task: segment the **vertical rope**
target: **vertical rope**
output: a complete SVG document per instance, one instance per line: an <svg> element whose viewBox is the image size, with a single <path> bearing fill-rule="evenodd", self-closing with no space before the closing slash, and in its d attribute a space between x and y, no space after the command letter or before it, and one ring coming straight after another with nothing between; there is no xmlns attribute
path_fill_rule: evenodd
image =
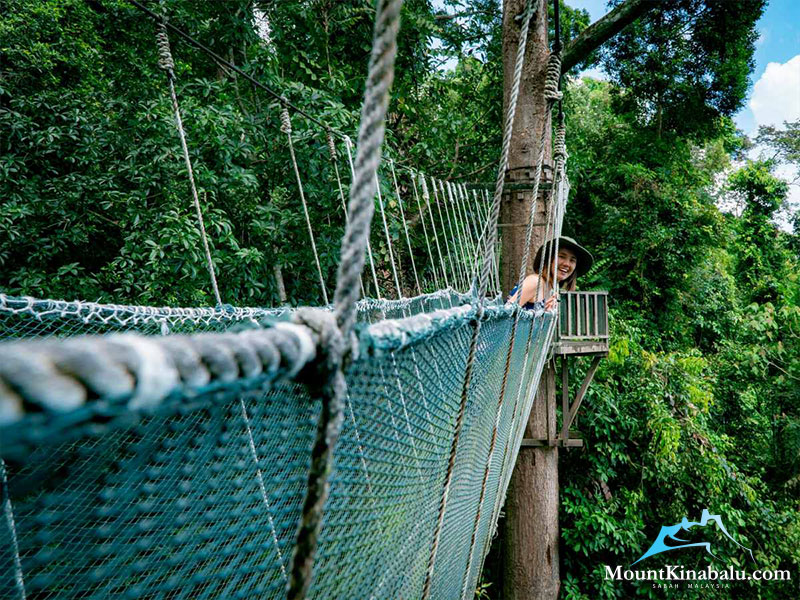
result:
<svg viewBox="0 0 800 600"><path fill-rule="evenodd" d="M453 191L453 185L449 182L440 182L443 186L443 196L446 188L446 198L448 198L453 214L453 219L454 227L458 242L458 247L460 251L462 268L464 273L465 285L467 290L470 284L469 269L469 262L467 248L465 225L460 219L457 200Z"/></svg>
<svg viewBox="0 0 800 600"><path fill-rule="evenodd" d="M382 222L388 248L388 253L398 300L402 299L403 295L399 280L398 273L395 262L393 248L391 239L385 214L384 206L378 178L376 172L376 185L377 195Z"/></svg>
<svg viewBox="0 0 800 600"><path fill-rule="evenodd" d="M364 267L364 250L367 244L371 219L374 212L375 176L380 159L385 127L384 120L389 98L389 91L394 75L394 61L397 49L396 37L399 26L402 0L379 0L372 51L366 85L354 172L354 179L351 186L349 207L350 223L343 240L335 297L335 313L340 329L348 336L355 322L355 314L358 291L356 279Z"/></svg>
<svg viewBox="0 0 800 600"><path fill-rule="evenodd" d="M423 198L427 207L432 229L434 236L435 245L437 249L437 254L439 258L439 265L442 270L443 280L447 289L451 288L447 275L446 264L442 253L435 224L429 191L427 186L427 182L424 176L420 174L420 178L423 190Z"/></svg>
<svg viewBox="0 0 800 600"><path fill-rule="evenodd" d="M349 217L347 213L347 205L343 190L340 173L338 167L338 158L334 139L330 128L326 128L326 139L328 146L330 158L334 169L338 192L345 221L345 226L349 221ZM359 276L360 289L362 298L366 296L366 292L363 281L363 276Z"/></svg>
<svg viewBox="0 0 800 600"><path fill-rule="evenodd" d="M454 279L462 290L467 286L461 268L461 264L458 259L458 252L456 238L453 229L449 213L446 204L443 210L441 205L445 203L445 198L443 188L439 186L437 180L431 179L434 192L434 196L443 231L446 226L446 233L449 232L449 235L445 235L445 242L448 252L448 256L451 266L451 271ZM442 198L440 204L438 188L440 189Z"/></svg>
<svg viewBox="0 0 800 600"><path fill-rule="evenodd" d="M334 300L334 331L324 326L329 322L316 313L303 313L302 317L320 319L320 344L326 352L324 367L327 371L320 387L322 403L315 442L312 451L307 490L290 571L287 600L301 600L305 598L311 583L313 564L322 517L322 511L328 496L328 479L333 463L333 453L339 437L343 413L343 404L347 391L343 370L346 349L352 343L351 336L355 323L359 289L358 282L363 269L371 222L374 211L374 185L381 154L390 88L393 78L402 0L378 0L372 48L362 107L357 153L347 212L350 216L342 242Z"/></svg>
<svg viewBox="0 0 800 600"><path fill-rule="evenodd" d="M478 294L476 315L472 323L473 330L462 388L461 400L451 447L446 476L423 590L423 600L427 600L430 596L433 571L453 473L453 468L474 365L483 314L483 301L486 291L491 270L490 262L494 261L494 248L497 237L497 225L503 186L509 158L511 137L516 110L523 63L532 11L532 0L527 0L522 23L509 101L504 128L503 141L499 163L489 227L490 235L486 245L487 259L482 266L478 284Z"/></svg>
<svg viewBox="0 0 800 600"><path fill-rule="evenodd" d="M438 219L443 238L442 245L444 247L446 260L445 266L449 264L450 270L450 279L453 283L454 290L460 287L450 247L450 240L446 234L444 217L439 202L439 195L435 181L431 176L430 181L433 192L433 200L431 210L434 205L438 214Z"/></svg>
<svg viewBox="0 0 800 600"><path fill-rule="evenodd" d="M297 183L304 215L314 257L320 285L325 305L329 304L328 295L316 245L315 238L308 210L308 208L300 175L293 144L291 118L287 109L284 105L281 111L281 131L286 134L288 142L289 151Z"/></svg>
<svg viewBox="0 0 800 600"><path fill-rule="evenodd" d="M21 562L11 499L8 485L6 464L4 460L0 458L0 487L3 509L7 527L11 538L11 550L13 554L14 568L14 577L15 583L20 600L25 600L26 593Z"/></svg>
<svg viewBox="0 0 800 600"><path fill-rule="evenodd" d="M410 258L417 291L418 294L422 294L422 292L415 262L413 249L411 245L407 224L404 212L402 199L395 171L394 162L393 160L389 162L391 169L398 205L400 213Z"/></svg>
<svg viewBox="0 0 800 600"><path fill-rule="evenodd" d="M248 437L248 441L252 459L256 468L256 475L262 500L265 505L273 543L278 557L280 569L284 582L288 581L282 553L280 548L274 523L270 504L268 498L262 472L259 465L259 458L256 449L250 421L245 405L244 400L240 398L240 405L245 426Z"/></svg>
<svg viewBox="0 0 800 600"><path fill-rule="evenodd" d="M368 230L366 246L373 283L376 293L376 299L381 300L382 296L379 284L378 285L377 273L369 239L369 232ZM349 137L345 137L345 142L351 174L351 178L355 179L355 173L352 152L352 142Z"/></svg>
<svg viewBox="0 0 800 600"><path fill-rule="evenodd" d="M166 73L175 121L181 144L184 159L188 175L195 211L205 255L206 264L217 306L222 304L214 267L197 190L191 161L174 82L175 81L174 62L171 53L165 22L162 20L156 33L156 39L159 56L159 65Z"/></svg>
<svg viewBox="0 0 800 600"><path fill-rule="evenodd" d="M439 290L441 288L438 277L438 272L427 232L427 228L421 204L419 198L419 194L416 182L416 177L412 174L411 178L414 196L418 209L419 218L421 222L429 260L431 265L434 279L435 289Z"/></svg>

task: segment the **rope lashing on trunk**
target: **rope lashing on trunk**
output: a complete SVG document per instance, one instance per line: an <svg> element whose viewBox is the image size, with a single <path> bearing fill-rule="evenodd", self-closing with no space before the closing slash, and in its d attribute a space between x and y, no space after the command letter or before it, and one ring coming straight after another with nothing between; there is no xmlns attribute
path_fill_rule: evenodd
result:
<svg viewBox="0 0 800 600"><path fill-rule="evenodd" d="M560 91L561 65L561 57L560 52L552 52L549 57L546 69L546 77L544 91L546 100L551 104L558 101L562 100L564 93Z"/></svg>
<svg viewBox="0 0 800 600"><path fill-rule="evenodd" d="M450 450L449 460L428 562L423 590L422 600L430 599L432 578L453 474L453 469L465 412L478 343L484 309L483 302L491 271L491 265L498 234L497 230L503 187L509 160L511 138L519 93L524 56L532 13L532 0L527 0L521 28L509 100L504 127L503 141L495 186L492 210L489 223L489 232L484 251L484 261L481 267L477 289L476 317L471 321L473 329L462 387L460 403Z"/></svg>
<svg viewBox="0 0 800 600"><path fill-rule="evenodd" d="M187 170L193 202L205 256L207 268L217 306L221 306L222 302L216 277L215 270L205 227L186 137L175 87L175 81L174 62L170 47L165 18L162 19L155 34L159 57L158 64L166 73L175 121L181 144L184 160Z"/></svg>

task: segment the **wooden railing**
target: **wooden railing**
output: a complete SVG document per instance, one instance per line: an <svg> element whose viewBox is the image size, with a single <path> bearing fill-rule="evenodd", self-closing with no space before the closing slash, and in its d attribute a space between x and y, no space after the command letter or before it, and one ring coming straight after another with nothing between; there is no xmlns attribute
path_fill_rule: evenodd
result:
<svg viewBox="0 0 800 600"><path fill-rule="evenodd" d="M560 293L558 334L555 342L554 351L559 354L591 354L607 352L608 348L608 293L604 291L594 291L590 292L564 292Z"/></svg>

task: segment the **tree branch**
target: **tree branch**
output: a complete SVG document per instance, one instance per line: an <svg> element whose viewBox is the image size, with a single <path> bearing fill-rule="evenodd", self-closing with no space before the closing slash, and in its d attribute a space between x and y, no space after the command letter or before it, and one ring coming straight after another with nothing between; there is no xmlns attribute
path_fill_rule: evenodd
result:
<svg viewBox="0 0 800 600"><path fill-rule="evenodd" d="M665 3L665 0L627 0L585 29L575 38L566 45L562 59L562 73L580 63L589 56L589 54L637 19L649 11Z"/></svg>

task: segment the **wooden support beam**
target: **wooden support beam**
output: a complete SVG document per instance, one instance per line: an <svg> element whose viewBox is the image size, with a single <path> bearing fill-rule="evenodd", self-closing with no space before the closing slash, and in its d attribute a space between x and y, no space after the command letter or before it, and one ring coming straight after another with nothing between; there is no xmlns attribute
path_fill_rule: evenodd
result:
<svg viewBox="0 0 800 600"><path fill-rule="evenodd" d="M578 64L588 57L592 52L637 19L649 11L663 4L666 0L627 0L602 17L585 29L575 38L566 45L562 58L562 72L565 72Z"/></svg>
<svg viewBox="0 0 800 600"><path fill-rule="evenodd" d="M580 438L575 438L571 437L566 440L560 439L554 440L552 444L547 440L528 438L523 438L521 445L522 448L555 446L556 447L566 448L575 447L584 447L584 440Z"/></svg>
<svg viewBox="0 0 800 600"><path fill-rule="evenodd" d="M564 418L565 424L564 426L567 430L573 423L585 395L597 369L602 356L595 356L584 380L576 396L575 400L569 408L569 413Z"/></svg>

